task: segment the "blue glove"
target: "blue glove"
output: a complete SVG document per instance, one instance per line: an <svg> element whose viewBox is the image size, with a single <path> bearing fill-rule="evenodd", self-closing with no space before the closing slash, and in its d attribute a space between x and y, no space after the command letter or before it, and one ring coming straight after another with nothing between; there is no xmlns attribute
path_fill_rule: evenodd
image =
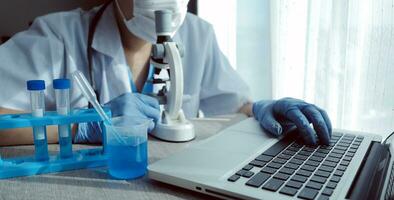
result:
<svg viewBox="0 0 394 200"><path fill-rule="evenodd" d="M263 129L275 136L279 136L288 130L292 127L296 126L301 135L302 138L306 144L316 145L318 137L321 144L328 145L331 137L332 129L330 120L326 112L316 106L294 98L284 98L276 101L260 101L253 104L253 113L255 117L260 123ZM310 125L311 122L313 124L314 130Z"/></svg>
<svg viewBox="0 0 394 200"><path fill-rule="evenodd" d="M153 119L153 122L149 125L148 131L151 132L155 128L155 124L159 121L160 117L160 109L159 102L155 99L151 97L142 94L136 93L126 93L121 95L104 105L110 108L112 113L112 117L123 116L128 116L135 117L135 119L139 119L144 118L149 119ZM80 123L78 126L78 131L74 139L74 143L100 143L102 138L102 131L98 123L94 122L95 123ZM130 122L131 125L135 122Z"/></svg>

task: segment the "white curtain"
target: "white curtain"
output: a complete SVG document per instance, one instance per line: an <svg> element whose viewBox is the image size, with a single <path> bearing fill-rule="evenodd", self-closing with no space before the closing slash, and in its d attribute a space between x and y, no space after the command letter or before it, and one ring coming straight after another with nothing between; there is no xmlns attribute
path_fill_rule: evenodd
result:
<svg viewBox="0 0 394 200"><path fill-rule="evenodd" d="M236 36L237 32L236 27L236 17L237 0L198 0L198 16L211 23L214 29L220 47L222 51L227 57L232 67L236 68L237 57L236 54Z"/></svg>
<svg viewBox="0 0 394 200"><path fill-rule="evenodd" d="M289 96L300 98L318 105L327 110L333 122L334 127L376 133L384 136L394 131L394 0L271 0L271 35L273 94L274 98Z"/></svg>

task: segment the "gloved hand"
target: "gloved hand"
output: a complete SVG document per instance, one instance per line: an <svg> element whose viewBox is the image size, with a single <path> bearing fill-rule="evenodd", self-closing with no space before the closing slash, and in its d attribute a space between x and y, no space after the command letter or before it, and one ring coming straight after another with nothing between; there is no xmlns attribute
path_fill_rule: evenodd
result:
<svg viewBox="0 0 394 200"><path fill-rule="evenodd" d="M155 127L155 124L159 121L160 117L160 109L159 102L155 99L151 97L142 94L136 93L126 93L119 96L104 105L109 107L112 113L112 117L123 116L129 116L134 117L137 119L144 118L149 119L153 119L153 121L150 125L148 129L149 132L152 132ZM102 131L98 123L94 122L92 123L80 123L78 126L78 131L74 139L74 143L97 143L101 142L102 136ZM130 122L131 124L134 122Z"/></svg>
<svg viewBox="0 0 394 200"><path fill-rule="evenodd" d="M275 136L279 136L291 127L296 126L300 133L302 138L306 144L310 144L313 145L317 143L317 135L321 144L328 145L331 137L332 129L330 120L326 112L316 106L294 98L285 98L275 101L260 101L253 104L253 113L255 117L260 123L263 129ZM310 125L311 122L313 124L314 130Z"/></svg>

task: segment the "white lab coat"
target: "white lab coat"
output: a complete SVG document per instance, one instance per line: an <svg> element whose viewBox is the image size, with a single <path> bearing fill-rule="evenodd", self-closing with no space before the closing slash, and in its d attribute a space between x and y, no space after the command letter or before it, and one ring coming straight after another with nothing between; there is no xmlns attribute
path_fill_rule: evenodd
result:
<svg viewBox="0 0 394 200"><path fill-rule="evenodd" d="M0 107L28 111L30 107L29 94L26 88L26 80L39 79L45 80L47 86L46 93L46 107L50 110L55 110L55 97L52 85L52 80L58 78L70 78L70 73L76 70L81 70L88 78L87 45L87 39L89 23L99 8L88 11L84 11L80 9L52 14L37 18L28 30L17 34L0 47ZM184 93L186 97L183 103L183 108L187 117L195 117L200 109L207 115L223 114L236 112L241 106L249 100L249 89L239 76L232 68L218 46L212 26L196 16L188 14L182 26L174 37L174 41L181 43L185 48L185 54L183 58L184 76ZM131 91L128 69L117 26L112 4L105 11L97 27L92 46L94 50L93 71L100 97L101 103L105 103L122 94ZM71 93L71 101L72 107L84 107L89 105L78 89L74 88Z"/></svg>

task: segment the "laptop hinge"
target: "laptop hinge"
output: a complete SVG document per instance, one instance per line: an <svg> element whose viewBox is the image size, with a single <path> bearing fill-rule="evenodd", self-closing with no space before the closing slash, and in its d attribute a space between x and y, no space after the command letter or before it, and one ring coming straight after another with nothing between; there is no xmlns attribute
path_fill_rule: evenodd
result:
<svg viewBox="0 0 394 200"><path fill-rule="evenodd" d="M367 154L364 158L363 162L358 170L357 174L346 197L348 199L371 199L371 200L380 198L390 160L391 154L390 156L389 146L376 142L372 142L370 146Z"/></svg>

